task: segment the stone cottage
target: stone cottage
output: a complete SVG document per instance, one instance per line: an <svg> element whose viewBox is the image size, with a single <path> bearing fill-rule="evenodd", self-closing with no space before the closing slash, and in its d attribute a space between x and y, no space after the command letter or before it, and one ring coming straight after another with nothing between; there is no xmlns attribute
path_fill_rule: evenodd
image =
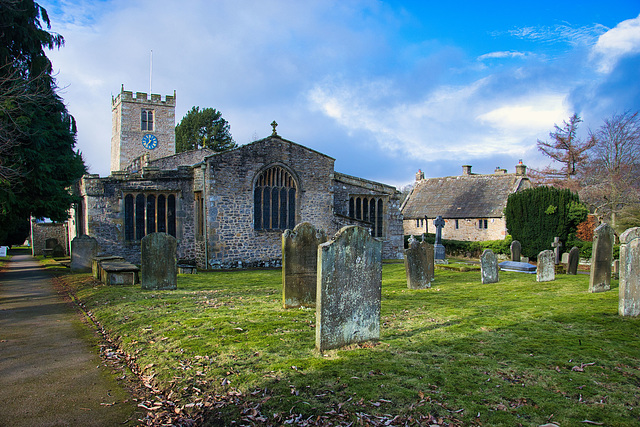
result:
<svg viewBox="0 0 640 427"><path fill-rule="evenodd" d="M146 234L165 231L178 239L178 258L196 261L198 268L277 266L281 261L281 233L301 222L308 222L332 234L345 225L360 225L368 228L373 236L383 241L383 258L400 258L403 250L403 233L399 194L395 187L335 172L333 158L283 138L277 134L275 121L271 136L221 153L204 149L175 154L174 125L168 126L174 116L175 94L164 99L157 95L127 92L123 90L112 102L113 124L111 174L107 177L86 175L76 188L83 202L75 207L72 218L73 234L87 234L97 239L102 252L124 256L129 262L140 263L140 241Z"/></svg>
<svg viewBox="0 0 640 427"><path fill-rule="evenodd" d="M471 166L467 165L463 166L463 174L458 176L424 179L424 172L417 172L414 187L402 205L404 235L419 235L423 233L435 233L433 221L440 214L446 222L441 236L446 239L470 241L497 240L504 239L507 233L504 211L509 194L531 187L531 183L526 174L526 166L520 162L516 167L515 173L507 173L506 169L496 168L493 174L476 174L471 172Z"/></svg>

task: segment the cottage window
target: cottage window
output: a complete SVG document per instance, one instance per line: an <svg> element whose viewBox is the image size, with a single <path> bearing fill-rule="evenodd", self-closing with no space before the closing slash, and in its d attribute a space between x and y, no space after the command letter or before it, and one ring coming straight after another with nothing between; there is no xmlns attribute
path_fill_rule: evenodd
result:
<svg viewBox="0 0 640 427"><path fill-rule="evenodd" d="M154 111L152 110L148 110L142 109L141 112L141 130L144 131L153 131L154 129Z"/></svg>
<svg viewBox="0 0 640 427"><path fill-rule="evenodd" d="M278 166L274 166L259 174L254 185L254 230L278 231L295 228L297 186L292 174L282 167Z"/></svg>
<svg viewBox="0 0 640 427"><path fill-rule="evenodd" d="M459 220L457 219L455 219L455 229L459 229Z"/></svg>
<svg viewBox="0 0 640 427"><path fill-rule="evenodd" d="M153 194L139 194L126 194L124 198L124 236L126 241L133 241L140 240L146 235L155 232L165 232L175 237L176 236L175 195Z"/></svg>
<svg viewBox="0 0 640 427"><path fill-rule="evenodd" d="M478 221L478 225L480 229L487 229L488 227L488 220L486 219L479 219Z"/></svg>

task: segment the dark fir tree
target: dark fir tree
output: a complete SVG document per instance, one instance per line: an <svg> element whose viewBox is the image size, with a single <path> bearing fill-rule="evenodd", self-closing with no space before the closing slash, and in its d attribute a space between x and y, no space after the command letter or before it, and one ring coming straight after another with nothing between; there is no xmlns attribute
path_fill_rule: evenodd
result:
<svg viewBox="0 0 640 427"><path fill-rule="evenodd" d="M68 209L77 200L67 189L85 173L85 167L80 153L74 149L76 131L75 122L68 112L62 100L56 93L57 88L52 75L52 66L45 54L45 49L60 48L64 42L62 36L49 31L50 23L46 10L31 0L0 0L0 154L0 241L15 243L30 215L39 218L48 217L55 221L66 221Z"/></svg>
<svg viewBox="0 0 640 427"><path fill-rule="evenodd" d="M205 108L200 111L200 107L193 107L184 117L176 127L176 152L180 152L203 148L208 148L213 150L219 152L234 148L237 146L232 137L230 131L230 126L220 112L212 108Z"/></svg>
<svg viewBox="0 0 640 427"><path fill-rule="evenodd" d="M560 189L552 187L542 186L514 193L509 196L505 210L506 224L509 234L516 240L520 241L523 255L536 258L540 251L551 248L554 237L558 237L562 243L566 244L568 235L576 230L577 225L587 217L588 209L580 201L578 195L567 189Z"/></svg>

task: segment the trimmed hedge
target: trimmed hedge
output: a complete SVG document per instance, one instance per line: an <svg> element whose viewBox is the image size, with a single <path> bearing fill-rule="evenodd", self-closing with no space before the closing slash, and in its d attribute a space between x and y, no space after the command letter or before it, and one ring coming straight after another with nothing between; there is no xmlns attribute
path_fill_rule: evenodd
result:
<svg viewBox="0 0 640 427"><path fill-rule="evenodd" d="M510 255L510 245L513 239L508 234L504 240L476 241L464 241L443 239L442 243L448 256L468 256L478 258L485 249L490 249L496 254L501 254ZM423 234L422 236L428 243L433 244L435 243L435 234L428 233L430 234ZM404 235L404 247L407 248L408 246L409 235ZM419 239L420 235L415 237Z"/></svg>

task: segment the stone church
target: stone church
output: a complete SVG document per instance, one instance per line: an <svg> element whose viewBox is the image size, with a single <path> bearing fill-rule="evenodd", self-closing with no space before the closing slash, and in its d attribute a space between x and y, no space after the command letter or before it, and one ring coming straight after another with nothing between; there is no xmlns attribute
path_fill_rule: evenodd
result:
<svg viewBox="0 0 640 427"><path fill-rule="evenodd" d="M178 238L178 259L193 261L200 269L279 266L281 261L281 235L285 229L293 229L297 223L308 222L332 235L345 225L360 225L370 230L372 236L383 240L383 258L402 258L403 244L403 224L398 190L392 186L335 172L333 158L283 138L277 134L275 121L270 136L221 153L205 149L175 153L175 94L166 96L127 91L123 88L112 101L111 174L107 177L85 175L76 188L83 201L73 209L69 227L70 236L85 234L97 238L101 253L124 256L129 262L140 263L140 241L146 234L163 231Z"/></svg>

